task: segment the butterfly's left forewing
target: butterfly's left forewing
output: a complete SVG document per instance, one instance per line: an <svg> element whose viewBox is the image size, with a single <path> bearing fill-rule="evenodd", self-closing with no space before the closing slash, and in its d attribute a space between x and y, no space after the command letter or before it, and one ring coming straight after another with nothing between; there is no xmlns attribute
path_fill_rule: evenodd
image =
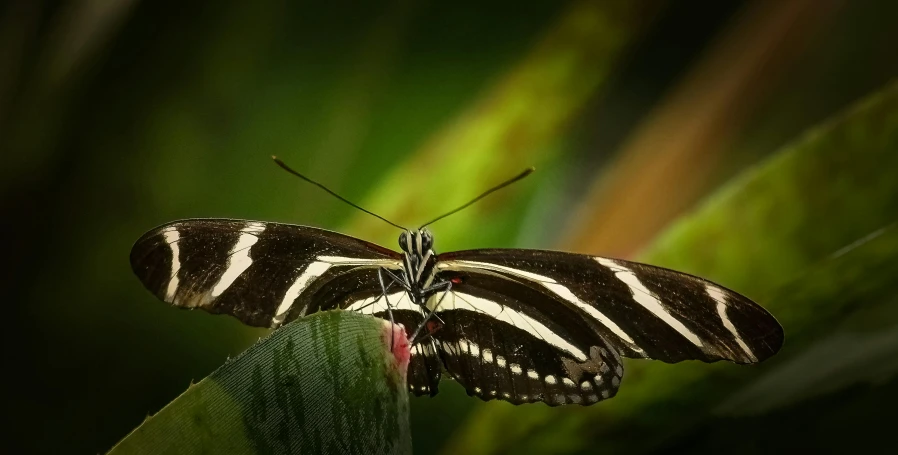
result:
<svg viewBox="0 0 898 455"><path fill-rule="evenodd" d="M163 301L185 308L200 308L213 313L229 314L252 326L277 327L299 316L323 309L337 308L341 302L381 292L378 281L369 279L379 267L394 269L402 268L399 254L373 244L340 234L315 228L275 223L222 219L193 219L178 221L161 226L147 233L136 242L131 253L131 268L147 288ZM328 304L318 304L322 295L319 291L329 283L332 290L335 283L341 283L338 296L329 295Z"/></svg>

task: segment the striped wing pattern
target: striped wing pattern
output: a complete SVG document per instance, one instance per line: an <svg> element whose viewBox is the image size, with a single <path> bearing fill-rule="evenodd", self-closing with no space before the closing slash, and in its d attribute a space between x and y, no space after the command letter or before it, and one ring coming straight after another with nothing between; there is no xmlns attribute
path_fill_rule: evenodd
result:
<svg viewBox="0 0 898 455"><path fill-rule="evenodd" d="M200 308L213 313L231 314L247 324L262 327L276 327L303 314L311 313L322 291L338 287L347 298L379 292L380 288L375 275L377 267L401 268L401 255L390 250L341 234L313 228L283 224L221 219L199 219L180 221L158 227L144 235L132 248L131 267L147 288L163 301L185 308ZM359 274L375 276L374 281L355 276Z"/></svg>
<svg viewBox="0 0 898 455"><path fill-rule="evenodd" d="M471 394L485 400L498 399L515 403L590 404L615 396L623 376L622 356L676 362L692 359L708 362L727 360L742 364L762 361L776 353L783 343L783 328L761 307L735 292L700 278L662 268L619 260L553 251L494 249L463 251L438 255L414 275L413 286L426 290L430 284L452 282L452 289L414 298L399 285L383 290L377 272L383 268L399 276L408 276L409 257L359 239L316 228L276 223L223 219L194 219L176 221L151 230L138 240L131 251L132 270L157 298L179 307L232 315L249 325L274 328L316 311L340 308L389 319L388 306L394 320L413 332L424 320L425 309L437 312L412 348L408 376L410 390L417 395L436 395L443 370L456 380Z"/></svg>
<svg viewBox="0 0 898 455"><path fill-rule="evenodd" d="M192 219L173 222L149 231L136 242L131 253L132 269L146 287L160 299L179 307L192 309L199 308L215 314L229 314L252 326L275 328L304 315L327 309L343 308L359 301L372 300L382 293L376 272L379 267L401 270L401 255L388 249L348 236L316 228L285 224L227 219ZM440 362L435 350L417 346L408 370L410 387L417 395L435 395L440 375ZM424 319L419 308L393 312L395 319L409 327ZM380 310L375 315L387 319L386 307L372 306Z"/></svg>
<svg viewBox="0 0 898 455"><path fill-rule="evenodd" d="M437 258L438 279L460 279L465 287L477 287L478 291L497 290L501 293L533 294L507 306L506 311L516 312L537 320L565 320L567 325L594 329L625 357L654 359L671 363L686 360L716 361L727 360L742 364L756 363L770 357L778 351L784 340L782 328L773 316L749 299L723 287L694 276L658 267L620 260L554 251L526 250L528 254L515 254L499 248L442 254ZM518 290L525 286L529 291Z"/></svg>
<svg viewBox="0 0 898 455"><path fill-rule="evenodd" d="M619 260L553 251L489 249L448 253L438 256L436 278L457 283L445 297L433 296L428 303L446 323L436 337L448 373L464 386L469 393L485 400L498 399L518 403L541 401L554 405L575 403L588 404L615 396L624 371L619 354L635 358L650 358L672 363L692 359L708 362L727 360L743 364L759 362L775 354L783 343L783 329L771 315L747 298L701 278L657 267Z"/></svg>
<svg viewBox="0 0 898 455"><path fill-rule="evenodd" d="M439 314L446 323L435 336L447 372L466 389L468 393L484 400L500 399L516 404L536 402L544 402L550 405L577 404L589 405L616 395L623 375L623 365L618 353L598 335L581 332L576 342L567 342L563 348L553 344L552 336L536 323L522 328L488 314L470 310L465 304ZM452 297L456 303L470 295L459 292ZM541 332L542 338L534 335Z"/></svg>

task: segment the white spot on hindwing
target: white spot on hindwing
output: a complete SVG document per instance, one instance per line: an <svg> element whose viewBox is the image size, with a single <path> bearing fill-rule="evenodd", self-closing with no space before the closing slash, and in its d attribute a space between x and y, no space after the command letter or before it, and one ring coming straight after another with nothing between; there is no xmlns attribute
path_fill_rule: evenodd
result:
<svg viewBox="0 0 898 455"><path fill-rule="evenodd" d="M469 354L473 357L479 357L480 355L480 349L478 345L472 342L468 342L469 348Z"/></svg>
<svg viewBox="0 0 898 455"><path fill-rule="evenodd" d="M456 348L457 350L457 345L454 343L450 341L443 341L440 345L441 349L447 353L451 355L457 355Z"/></svg>
<svg viewBox="0 0 898 455"><path fill-rule="evenodd" d="M474 357L479 357L480 353L479 347L476 343L463 339L458 341L458 345L460 352L468 354Z"/></svg>

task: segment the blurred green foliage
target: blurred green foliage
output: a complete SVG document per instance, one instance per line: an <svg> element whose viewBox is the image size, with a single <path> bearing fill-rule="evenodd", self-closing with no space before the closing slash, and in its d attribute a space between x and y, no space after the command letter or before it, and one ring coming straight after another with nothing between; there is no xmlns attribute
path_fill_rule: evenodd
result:
<svg viewBox="0 0 898 455"><path fill-rule="evenodd" d="M444 380L437 398L411 400L411 425L416 451L503 448L516 433L491 434L496 413L514 427L534 429L531 449L558 451L671 447L687 451L736 440L745 451L797 446L813 438L841 447L851 439L831 430L840 411L863 424L890 420L882 403L895 395L894 377L882 359L898 357L888 343L895 287L879 275L895 264L889 231L827 263L829 254L885 226L895 204L894 109L885 107L895 85L881 93L879 116L817 147L813 136L795 142L797 136L898 77L894 2L628 2L410 2L302 3L265 0L258 2L14 2L0 9L0 193L9 264L4 278L8 314L4 339L10 366L7 451L17 453L101 453L175 397L266 333L228 318L175 310L157 302L131 275L126 259L132 242L150 227L182 217L222 216L298 223L333 228L393 247L395 234L277 169L267 159L272 153L369 209L410 225L422 222L528 165L539 166L537 175L434 227L439 251L490 246L551 247L577 219L587 189L606 180L606 170L622 159L618 147L638 134L642 124L718 39L759 9L797 8L785 41L795 45L765 67L765 90L740 93L733 102L751 105L742 119L727 124L734 139L705 157L713 164L709 192L789 142L808 150L828 147L825 162L799 160L784 164L789 177L743 190L751 210L729 212L702 231L681 224L656 241L644 258L704 275L747 293L783 316L788 338L782 357L753 370L726 365L629 366L620 397L592 408L515 407L471 399L454 383ZM817 373L823 382L865 369L882 373L870 386L859 382L809 398L799 394L750 416L735 417L726 409L792 362L808 357L830 332L833 308L869 301L882 303L829 342L860 347L839 352L843 363ZM733 386L709 388L710 396L677 388L690 382L664 382L669 374L687 380L708 374ZM648 209L637 218L602 220L625 229L653 215ZM627 420L597 427L593 419L627 410ZM677 416L684 421L649 439L646 435ZM775 428L792 419L804 421L794 434ZM790 306L820 309L827 319L815 319ZM665 204L629 194L624 204ZM657 394L636 394L641 384L659 384ZM483 422L483 438L470 438L473 422ZM728 196L726 190L691 219ZM750 32L751 40L770 31L762 28ZM871 430L862 442L881 442ZM679 131L664 131L675 142Z"/></svg>

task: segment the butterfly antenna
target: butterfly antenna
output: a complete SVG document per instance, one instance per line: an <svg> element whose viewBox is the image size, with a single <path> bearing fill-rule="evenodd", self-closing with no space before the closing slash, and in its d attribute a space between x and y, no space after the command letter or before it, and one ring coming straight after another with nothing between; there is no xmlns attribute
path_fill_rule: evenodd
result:
<svg viewBox="0 0 898 455"><path fill-rule="evenodd" d="M529 167L519 174L491 188L465 204L438 217L420 226L419 230L429 225L464 209L490 194L516 182L526 177L536 170L534 167Z"/></svg>
<svg viewBox="0 0 898 455"><path fill-rule="evenodd" d="M345 203L355 208L373 216L393 226L403 230L408 231L408 229L390 221L385 218L365 209L335 193L335 192L326 187L322 184L315 181L303 175L291 168L281 160L275 156L271 157L277 165L288 172L318 187Z"/></svg>

